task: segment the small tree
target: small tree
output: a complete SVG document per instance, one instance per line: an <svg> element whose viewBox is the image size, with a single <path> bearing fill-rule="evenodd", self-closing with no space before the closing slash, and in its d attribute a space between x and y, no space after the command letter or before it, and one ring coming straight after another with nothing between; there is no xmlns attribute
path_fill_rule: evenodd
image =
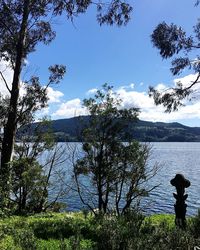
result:
<svg viewBox="0 0 200 250"><path fill-rule="evenodd" d="M40 77L32 76L29 81L24 82L24 90L25 94L18 97L18 103L15 112L15 134L17 129L21 127L31 123L35 120L36 112L47 106L48 99L47 92L48 87L52 84L57 83L63 78L65 71L65 66L59 65L55 65L48 68L50 73L48 81L45 87L41 86L39 79ZM5 159L5 155L9 156L6 149L9 145L5 138L5 128L9 122L8 123L9 119L8 115L10 110L10 100L11 100L9 96L4 96L0 95L0 115L1 113L0 122L0 128L4 128L1 152L0 178L0 191L1 189L0 195L1 205L4 209L8 204L10 192L11 176L11 167L10 165L12 158L10 154L11 159L6 164L1 164ZM12 146L15 146L13 137ZM6 148L4 146L6 142ZM8 137L12 136L12 132L10 136Z"/></svg>
<svg viewBox="0 0 200 250"><path fill-rule="evenodd" d="M15 160L14 159L12 163L11 180L11 188L12 194L14 197L10 199L12 199L13 205L13 212L19 214L36 211L40 210L41 211L48 195L47 196L47 192L44 196L42 192L44 186L46 177L43 172L41 165L37 161L30 158L22 158ZM42 206L41 209L38 209L41 203Z"/></svg>
<svg viewBox="0 0 200 250"><path fill-rule="evenodd" d="M120 108L121 101L117 95L113 92L113 88L107 85L103 85L103 90L98 90L94 98L84 100L84 106L88 109L90 116L87 127L83 132L83 145L82 143L83 156L78 159L74 165L74 178L77 186L77 190L81 200L90 209L94 212L97 207L99 212L104 214L110 211L115 210L118 214L123 213L130 209L133 205L137 205L136 199L148 194L148 190L143 185L146 181L156 173L156 168L150 169L147 168L147 159L149 154L149 150L147 146L130 139L132 135L130 134L129 127L130 123L135 122L138 114L138 109L134 108L128 109Z"/></svg>
<svg viewBox="0 0 200 250"><path fill-rule="evenodd" d="M62 146L58 146L50 129L50 121L45 120L35 125L26 125L19 131L20 143L15 145L15 154L13 160L10 165L11 167L11 186L10 207L12 208L12 212L19 214L26 213L41 212L52 206L61 196L63 192L62 184L59 180L61 175L64 179L64 173L60 166L66 159L66 151ZM51 197L49 197L49 193L51 193Z"/></svg>

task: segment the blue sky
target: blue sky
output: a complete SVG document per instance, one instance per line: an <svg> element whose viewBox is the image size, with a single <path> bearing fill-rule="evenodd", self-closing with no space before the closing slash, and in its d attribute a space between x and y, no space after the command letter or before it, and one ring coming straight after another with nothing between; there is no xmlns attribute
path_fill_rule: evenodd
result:
<svg viewBox="0 0 200 250"><path fill-rule="evenodd" d="M150 36L156 26L163 21L180 25L190 34L197 20L200 7L194 7L195 1L191 0L136 0L131 2L134 8L131 21L125 27L107 26L99 26L96 20L94 8L90 8L86 14L81 15L74 20L73 24L68 20L64 16L55 20L55 29L57 33L56 39L48 46L40 45L37 47L37 51L29 56L27 69L28 73L35 73L39 75L43 85L48 77L48 66L56 63L66 65L67 71L65 78L58 86L54 86L49 91L50 100L49 107L42 113L48 115L53 119L65 118L80 114L84 114L84 110L81 106L81 99L89 97L89 94L106 82L114 86L116 91L124 98L122 105L127 106L137 106L141 108L141 119L156 121L164 121L168 122L177 121L192 126L200 126L200 106L199 102L193 103L175 113L166 115L161 107L154 107L152 100L149 100L147 93L149 85L157 86L162 89L164 85L174 85L174 78L170 72L170 61L163 61L161 58L157 49L153 48L150 38ZM185 72L178 78L193 79L189 72ZM26 77L26 73L21 79Z"/></svg>

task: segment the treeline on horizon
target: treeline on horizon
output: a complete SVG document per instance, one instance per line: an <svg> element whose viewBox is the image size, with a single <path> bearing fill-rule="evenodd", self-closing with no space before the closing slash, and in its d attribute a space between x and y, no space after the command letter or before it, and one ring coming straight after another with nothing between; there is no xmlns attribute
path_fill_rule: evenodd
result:
<svg viewBox="0 0 200 250"><path fill-rule="evenodd" d="M135 139L141 142L200 142L200 127L192 127L186 126L176 122L171 123L157 122L152 122L140 120L136 120L135 122L130 122L128 128L126 128L131 136L131 139ZM48 131L53 134L57 142L77 142L82 141L81 132L85 128L89 124L90 116L79 116L81 117L76 117L49 121L48 125L43 125L44 132ZM20 141L21 136L26 136L28 141L34 141L34 128L40 124L38 123L33 123L20 129L17 134L17 140Z"/></svg>

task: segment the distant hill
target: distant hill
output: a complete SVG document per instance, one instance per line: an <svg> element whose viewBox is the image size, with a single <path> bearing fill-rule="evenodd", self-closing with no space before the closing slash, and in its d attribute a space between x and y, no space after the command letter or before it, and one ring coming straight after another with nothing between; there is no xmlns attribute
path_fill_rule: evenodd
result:
<svg viewBox="0 0 200 250"><path fill-rule="evenodd" d="M141 120L136 123L134 128L135 136L139 141L143 141L162 142L200 142L200 128L198 127L188 127L176 122L172 123L157 122L153 122L141 121Z"/></svg>
<svg viewBox="0 0 200 250"><path fill-rule="evenodd" d="M132 123L129 127L132 135L132 137L140 141L153 142L200 142L200 127L188 127L176 122L172 123L156 122L151 122L139 120L140 121ZM51 123L51 129L58 141L79 141L80 136L80 132L83 127L84 123L86 127L89 120L89 116L83 116L81 117L77 117L66 119L53 120ZM32 129L38 124L32 124Z"/></svg>

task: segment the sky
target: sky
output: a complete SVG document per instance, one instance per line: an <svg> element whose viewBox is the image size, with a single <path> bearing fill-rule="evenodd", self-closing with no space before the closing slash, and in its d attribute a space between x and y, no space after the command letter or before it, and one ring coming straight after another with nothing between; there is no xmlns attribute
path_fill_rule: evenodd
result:
<svg viewBox="0 0 200 250"><path fill-rule="evenodd" d="M162 90L169 86L174 86L178 79L186 83L190 82L195 76L190 72L186 71L177 77L173 76L170 71L170 60L162 60L157 49L153 47L150 36L157 25L161 22L174 23L183 27L188 35L192 34L192 28L195 24L199 16L199 7L194 7L195 0L131 0L130 2L133 6L133 10L130 22L125 26L121 27L111 26L99 26L96 20L96 10L92 7L85 13L76 18L72 22L63 16L54 20L54 28L56 32L56 38L49 46L38 45L36 51L27 58L27 66L22 75L22 81L27 80L27 77L32 74L39 76L44 86L48 78L48 66L55 64L61 64L66 65L67 72L61 83L48 89L49 103L49 107L40 112L39 116L45 115L50 116L52 120L72 117L86 114L85 110L82 106L82 99L91 97L104 83L114 86L114 90L119 94L122 100L122 107L139 107L141 111L139 117L141 120L169 122L178 122L190 126L200 126L200 101L194 100L184 107L180 108L178 112L166 114L162 106L155 106L153 101L148 95L148 89L150 85ZM5 73L9 82L12 82L12 71L8 69ZM5 88L0 78L0 89L2 93L6 92ZM0 62L1 71L5 66L5 62ZM195 51L194 56L198 55L198 51Z"/></svg>

